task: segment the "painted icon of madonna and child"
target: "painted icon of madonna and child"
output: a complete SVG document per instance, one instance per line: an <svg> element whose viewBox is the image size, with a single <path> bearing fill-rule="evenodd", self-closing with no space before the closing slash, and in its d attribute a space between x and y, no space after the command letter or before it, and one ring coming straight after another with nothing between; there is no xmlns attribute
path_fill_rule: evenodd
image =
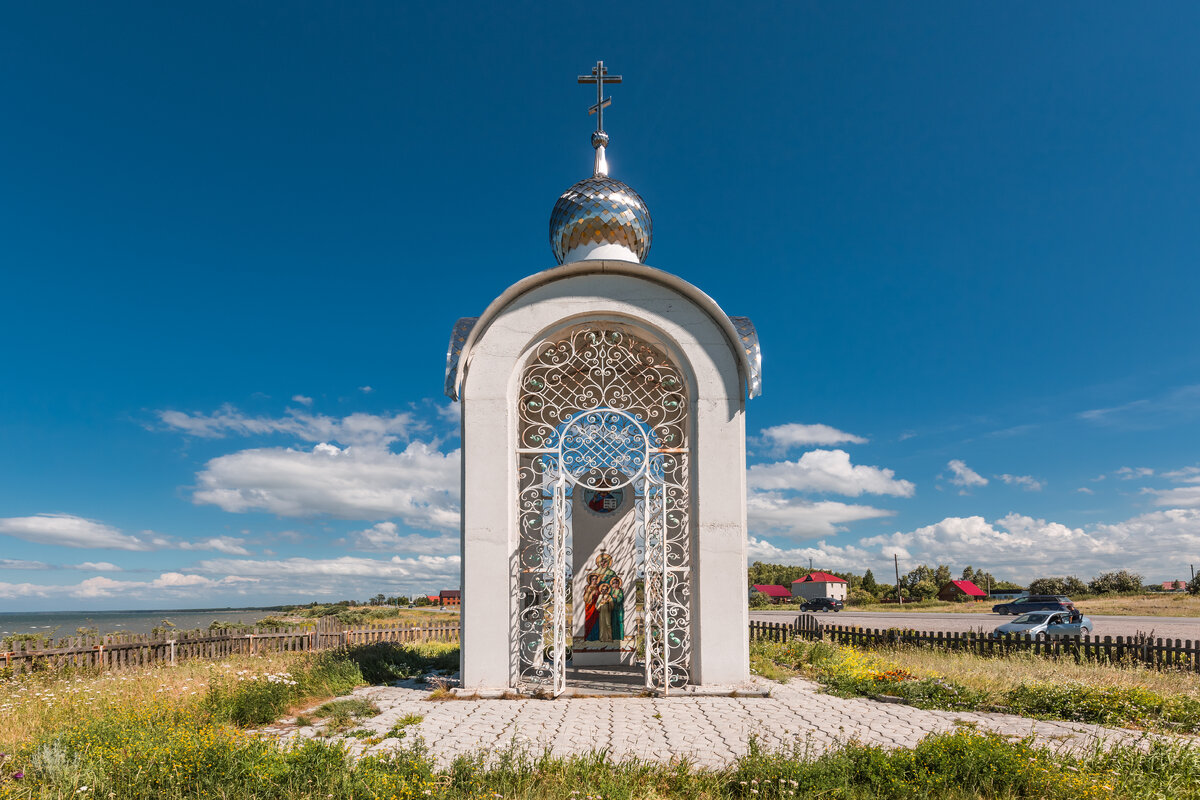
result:
<svg viewBox="0 0 1200 800"><path fill-rule="evenodd" d="M596 569L587 574L584 592L585 613L584 622L584 637L588 642L609 643L619 643L624 639L625 595L622 580L612 568L613 556L602 551L596 556Z"/></svg>

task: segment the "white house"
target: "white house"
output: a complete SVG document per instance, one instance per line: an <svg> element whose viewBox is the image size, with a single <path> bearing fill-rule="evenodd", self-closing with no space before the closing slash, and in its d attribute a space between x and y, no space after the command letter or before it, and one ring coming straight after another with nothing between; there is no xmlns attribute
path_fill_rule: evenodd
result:
<svg viewBox="0 0 1200 800"><path fill-rule="evenodd" d="M791 586L792 596L806 599L823 598L833 598L844 601L847 597L847 581L835 575L824 572L814 572L793 582Z"/></svg>

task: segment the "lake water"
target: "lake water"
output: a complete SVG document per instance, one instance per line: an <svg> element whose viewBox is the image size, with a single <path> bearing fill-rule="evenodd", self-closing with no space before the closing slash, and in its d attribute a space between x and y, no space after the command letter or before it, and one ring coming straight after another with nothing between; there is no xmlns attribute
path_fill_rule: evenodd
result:
<svg viewBox="0 0 1200 800"><path fill-rule="evenodd" d="M37 612L0 612L0 637L24 633L32 633L59 637L74 636L78 628L96 628L102 633L150 633L153 628L161 625L164 619L170 620L178 629L185 630L208 627L213 621L232 622L251 624L265 617L279 614L279 610L261 609L192 609L188 610L95 611Z"/></svg>

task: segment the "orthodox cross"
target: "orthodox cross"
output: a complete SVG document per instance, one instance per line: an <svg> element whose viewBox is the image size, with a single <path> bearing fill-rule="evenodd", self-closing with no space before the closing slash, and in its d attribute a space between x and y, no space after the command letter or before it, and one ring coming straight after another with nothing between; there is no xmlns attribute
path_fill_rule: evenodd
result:
<svg viewBox="0 0 1200 800"><path fill-rule="evenodd" d="M603 132L603 109L611 105L611 98L604 98L604 84L622 83L622 77L618 75L609 75L602 61L598 61L595 67L591 69L591 74L578 76L578 84L595 84L597 88L597 103L589 108L589 115L597 114L597 132Z"/></svg>

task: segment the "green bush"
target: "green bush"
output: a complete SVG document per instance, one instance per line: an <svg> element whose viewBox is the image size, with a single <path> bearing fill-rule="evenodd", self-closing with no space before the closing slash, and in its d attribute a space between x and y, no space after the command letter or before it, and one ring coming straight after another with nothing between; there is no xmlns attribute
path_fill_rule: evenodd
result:
<svg viewBox="0 0 1200 800"><path fill-rule="evenodd" d="M459 661L459 645L432 642L426 643L403 644L388 642L377 642L349 647L337 652L343 657L356 665L366 682L372 684L384 684L399 680L416 677L432 672L452 672L457 670Z"/></svg>
<svg viewBox="0 0 1200 800"><path fill-rule="evenodd" d="M1165 725L1190 732L1200 732L1200 701L1183 695L1165 696L1141 687L1097 687L1079 683L1070 682L1059 684L1041 684L1023 685L1008 692L1003 703L1016 713L1038 717L1047 717L1100 724L1125 725L1131 724L1145 727Z"/></svg>

